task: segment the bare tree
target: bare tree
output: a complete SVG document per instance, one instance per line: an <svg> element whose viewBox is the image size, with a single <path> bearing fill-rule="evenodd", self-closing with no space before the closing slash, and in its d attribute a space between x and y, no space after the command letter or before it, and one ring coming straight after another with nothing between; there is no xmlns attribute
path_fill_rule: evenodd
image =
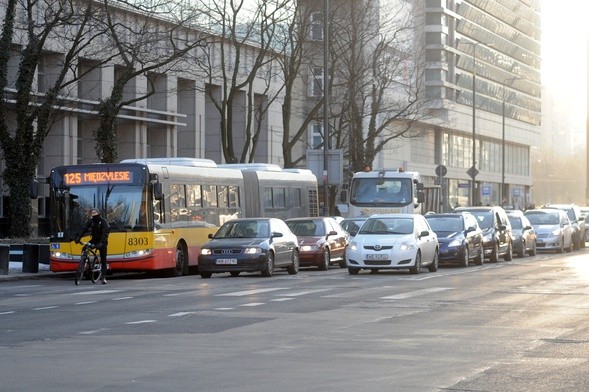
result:
<svg viewBox="0 0 589 392"><path fill-rule="evenodd" d="M335 120L330 128L330 133L336 144L336 148L348 148L349 161L354 171L360 170L367 165L371 166L377 154L387 147L393 139L404 137L415 137L421 135L412 125L425 119L427 102L423 95L423 73L425 69L414 28L414 14L408 2L398 2L385 8L378 2L342 2L331 12L331 56L333 77L332 101L340 104L331 104L331 118Z"/></svg>
<svg viewBox="0 0 589 392"><path fill-rule="evenodd" d="M181 63L189 53L203 44L197 33L191 27L197 19L197 13L187 7L185 3L164 1L144 3L140 2L103 0L103 8L105 28L112 43L114 60L121 70L116 76L110 95L99 102L100 123L95 135L97 155L102 162L114 162L117 158L117 136L118 115L123 107L145 99L155 92L154 77L171 71ZM140 75L144 75L149 85L148 90L143 94L134 94L127 98L124 94L126 85Z"/></svg>
<svg viewBox="0 0 589 392"><path fill-rule="evenodd" d="M276 86L271 80L274 74L273 63L278 54L275 49L276 37L279 27L287 21L292 13L290 0L258 0L254 1L236 0L200 0L199 7L206 15L210 33L207 38L208 47L201 68L207 80L205 92L219 115L219 129L221 137L221 146L224 160L229 163L244 162L251 162L255 154L256 144L261 131L260 124L270 105L281 93L282 85ZM237 110L244 112L244 134L235 128L235 122L238 117ZM246 97L245 104L241 99L244 93Z"/></svg>
<svg viewBox="0 0 589 392"><path fill-rule="evenodd" d="M68 106L67 87L76 81L70 76L80 53L88 48L97 31L91 32L93 5L93 1L83 2L66 1L50 2L41 2L34 0L15 1L9 0L6 4L4 21L0 43L0 144L2 148L5 167L2 177L10 192L10 201L8 208L10 235L14 237L28 237L31 232L30 220L32 213L32 207L30 201L30 183L33 179L42 153L44 141L61 110ZM60 43L63 55L55 56L51 78L46 78L52 82L44 91L38 91L36 70L40 63L49 40ZM14 89L10 88L7 71L11 60L11 56L20 58ZM8 111L15 112L15 121L9 123Z"/></svg>

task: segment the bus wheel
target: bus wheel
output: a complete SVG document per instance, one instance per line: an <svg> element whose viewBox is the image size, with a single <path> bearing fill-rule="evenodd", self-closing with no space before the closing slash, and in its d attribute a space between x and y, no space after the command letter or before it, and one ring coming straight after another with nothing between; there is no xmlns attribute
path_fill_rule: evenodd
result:
<svg viewBox="0 0 589 392"><path fill-rule="evenodd" d="M186 252L183 246L179 243L177 246L176 253L176 264L175 268L172 269L172 275L175 277L179 277L183 275L187 266L187 259Z"/></svg>

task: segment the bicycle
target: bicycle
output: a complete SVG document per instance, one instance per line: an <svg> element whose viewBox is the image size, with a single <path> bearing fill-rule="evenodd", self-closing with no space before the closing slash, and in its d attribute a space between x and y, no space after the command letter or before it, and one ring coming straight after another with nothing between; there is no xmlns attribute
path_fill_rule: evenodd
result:
<svg viewBox="0 0 589 392"><path fill-rule="evenodd" d="M75 285L79 285L84 276L89 277L93 284L101 279L101 274L102 272L100 259L96 249L92 243L86 242L80 242L83 246L81 256L75 277Z"/></svg>

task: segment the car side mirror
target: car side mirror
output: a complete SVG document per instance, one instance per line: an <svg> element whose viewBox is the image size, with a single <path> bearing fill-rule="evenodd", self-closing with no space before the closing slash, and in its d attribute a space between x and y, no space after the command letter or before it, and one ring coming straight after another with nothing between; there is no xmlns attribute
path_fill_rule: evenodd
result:
<svg viewBox="0 0 589 392"><path fill-rule="evenodd" d="M209 233L208 236L209 239L212 239L214 235L211 233Z"/></svg>
<svg viewBox="0 0 589 392"><path fill-rule="evenodd" d="M422 237L424 237L429 236L430 232L426 230L422 231L419 234L420 239Z"/></svg>
<svg viewBox="0 0 589 392"><path fill-rule="evenodd" d="M467 228L466 228L465 232L467 233L475 231L475 228L473 227L469 227Z"/></svg>
<svg viewBox="0 0 589 392"><path fill-rule="evenodd" d="M501 224L498 226L499 230L506 230L507 226L502 224Z"/></svg>
<svg viewBox="0 0 589 392"><path fill-rule="evenodd" d="M283 237L283 234L279 232L272 232L271 234L271 238Z"/></svg>
<svg viewBox="0 0 589 392"><path fill-rule="evenodd" d="M328 232L326 236L327 239L328 237L333 235L337 235L337 232L333 230L329 232Z"/></svg>

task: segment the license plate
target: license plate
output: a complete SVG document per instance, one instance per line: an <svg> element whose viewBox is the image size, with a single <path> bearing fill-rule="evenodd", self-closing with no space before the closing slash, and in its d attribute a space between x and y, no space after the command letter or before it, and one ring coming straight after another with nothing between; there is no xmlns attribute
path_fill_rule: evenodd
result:
<svg viewBox="0 0 589 392"><path fill-rule="evenodd" d="M388 259L388 255L386 254L367 254L366 257L367 260L386 260Z"/></svg>
<svg viewBox="0 0 589 392"><path fill-rule="evenodd" d="M235 258L229 258L227 259L220 259L216 260L216 264L219 265L236 265L237 263L237 259Z"/></svg>

